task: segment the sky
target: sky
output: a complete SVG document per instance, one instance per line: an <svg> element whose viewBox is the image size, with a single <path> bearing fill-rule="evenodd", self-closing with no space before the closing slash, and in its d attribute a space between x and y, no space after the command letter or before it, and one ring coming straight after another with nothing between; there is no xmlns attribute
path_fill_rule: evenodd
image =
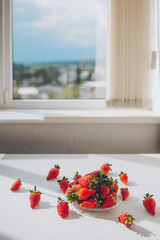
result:
<svg viewBox="0 0 160 240"><path fill-rule="evenodd" d="M96 55L97 39L97 34L106 31L106 0L29 0L13 0L13 59L15 63L35 63L42 62L40 63L61 61L84 60L94 60Z"/></svg>

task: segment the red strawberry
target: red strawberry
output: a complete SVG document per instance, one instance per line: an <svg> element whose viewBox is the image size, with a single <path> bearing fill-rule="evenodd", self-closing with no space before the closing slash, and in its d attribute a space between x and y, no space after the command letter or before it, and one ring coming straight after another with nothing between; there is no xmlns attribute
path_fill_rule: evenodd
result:
<svg viewBox="0 0 160 240"><path fill-rule="evenodd" d="M120 175L119 173L120 179L126 186L128 183L128 177L126 173L124 173L121 171Z"/></svg>
<svg viewBox="0 0 160 240"><path fill-rule="evenodd" d="M153 215L155 215L156 202L155 201L152 197L154 196L152 194L151 196L148 192L145 197L144 195L145 200L144 198L143 203L143 204L147 211L151 213Z"/></svg>
<svg viewBox="0 0 160 240"><path fill-rule="evenodd" d="M97 170L98 171L94 171L85 175L86 176L90 175L91 176L94 178L94 177L98 177L99 179L99 171Z"/></svg>
<svg viewBox="0 0 160 240"><path fill-rule="evenodd" d="M66 190L66 195L67 195L71 194L75 192L74 189L71 188Z"/></svg>
<svg viewBox="0 0 160 240"><path fill-rule="evenodd" d="M129 194L128 188L122 188L120 189L121 191L122 199L125 200L128 198Z"/></svg>
<svg viewBox="0 0 160 240"><path fill-rule="evenodd" d="M111 191L110 190L110 194L113 198L114 196L115 201L117 201L117 192Z"/></svg>
<svg viewBox="0 0 160 240"><path fill-rule="evenodd" d="M66 190L67 189L69 184L68 179L68 178L63 177L63 179L61 180L56 181L59 183L60 187L64 194Z"/></svg>
<svg viewBox="0 0 160 240"><path fill-rule="evenodd" d="M108 195L104 201L101 207L102 209L109 208L115 205L116 202L114 197L110 195Z"/></svg>
<svg viewBox="0 0 160 240"><path fill-rule="evenodd" d="M70 183L69 184L70 189L72 186L72 185L77 184L78 184L78 179Z"/></svg>
<svg viewBox="0 0 160 240"><path fill-rule="evenodd" d="M79 180L77 179L82 178L82 176L77 172L76 172L73 179L75 180Z"/></svg>
<svg viewBox="0 0 160 240"><path fill-rule="evenodd" d="M57 211L60 217L64 218L68 216L69 214L69 207L67 202L66 202L60 198L58 198Z"/></svg>
<svg viewBox="0 0 160 240"><path fill-rule="evenodd" d="M21 185L21 180L19 178L18 180L14 182L10 189L11 191L15 191L15 190L19 189L19 188Z"/></svg>
<svg viewBox="0 0 160 240"><path fill-rule="evenodd" d="M56 178L59 174L59 169L60 169L59 165L55 165L54 168L53 168L50 170L46 179L49 180Z"/></svg>
<svg viewBox="0 0 160 240"><path fill-rule="evenodd" d="M78 196L80 200L85 200L92 196L96 191L97 190L93 190L86 188L81 188L78 193Z"/></svg>
<svg viewBox="0 0 160 240"><path fill-rule="evenodd" d="M133 220L135 220L135 217L134 216L127 213L125 213L121 215L118 217L119 222L120 222L126 226L126 227L130 227L133 223Z"/></svg>
<svg viewBox="0 0 160 240"><path fill-rule="evenodd" d="M111 171L113 170L109 167L113 165L111 164L106 163L108 164L103 164L101 167L101 171L104 173L108 174L108 173L111 169Z"/></svg>
<svg viewBox="0 0 160 240"><path fill-rule="evenodd" d="M113 188L114 187L116 192L118 192L119 186L118 185L118 181L116 179L113 184Z"/></svg>
<svg viewBox="0 0 160 240"><path fill-rule="evenodd" d="M30 198L30 205L33 210L35 207L39 202L41 197L40 196L41 192L37 191L39 192L36 191L36 187L35 185L34 190L30 190L30 195L31 193Z"/></svg>
<svg viewBox="0 0 160 240"><path fill-rule="evenodd" d="M96 200L92 198L91 199L83 201L80 205L80 206L85 208L92 209L96 208Z"/></svg>
<svg viewBox="0 0 160 240"><path fill-rule="evenodd" d="M108 186L101 185L100 188L100 197L103 199L105 199L109 193L109 191L110 191Z"/></svg>
<svg viewBox="0 0 160 240"><path fill-rule="evenodd" d="M90 175L86 175L88 176L84 176L83 178L80 178L78 179L78 183L82 185L82 187L87 188L89 187L89 182L87 181L93 177Z"/></svg>
<svg viewBox="0 0 160 240"><path fill-rule="evenodd" d="M77 191L81 189L83 187L79 184L74 184L73 186L72 184L72 189L75 191Z"/></svg>

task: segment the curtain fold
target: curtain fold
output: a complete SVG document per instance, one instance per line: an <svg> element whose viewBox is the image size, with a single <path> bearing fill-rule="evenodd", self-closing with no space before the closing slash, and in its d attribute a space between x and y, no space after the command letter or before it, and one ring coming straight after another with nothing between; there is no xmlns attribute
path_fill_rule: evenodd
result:
<svg viewBox="0 0 160 240"><path fill-rule="evenodd" d="M110 71L108 75L109 89L107 96L107 106L128 107L140 107L153 108L153 95L154 83L156 75L157 63L156 59L157 55L157 4L159 0L109 0L110 10L109 31L110 41L108 57L108 61L110 61Z"/></svg>

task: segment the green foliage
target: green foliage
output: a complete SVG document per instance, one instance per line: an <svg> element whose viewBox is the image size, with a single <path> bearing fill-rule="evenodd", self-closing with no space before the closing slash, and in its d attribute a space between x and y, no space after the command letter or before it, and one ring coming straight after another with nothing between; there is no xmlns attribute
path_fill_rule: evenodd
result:
<svg viewBox="0 0 160 240"><path fill-rule="evenodd" d="M66 87L65 87L63 91L62 98L67 99L77 98L78 100L79 96L79 91L77 86L70 85Z"/></svg>
<svg viewBox="0 0 160 240"><path fill-rule="evenodd" d="M18 93L18 87L16 86L14 86L13 91L13 95L14 99L20 99L20 95Z"/></svg>

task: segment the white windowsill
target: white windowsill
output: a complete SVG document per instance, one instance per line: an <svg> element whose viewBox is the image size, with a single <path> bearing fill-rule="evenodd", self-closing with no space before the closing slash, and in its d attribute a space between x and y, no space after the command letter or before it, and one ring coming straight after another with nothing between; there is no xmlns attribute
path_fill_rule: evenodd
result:
<svg viewBox="0 0 160 240"><path fill-rule="evenodd" d="M160 124L160 112L154 112L150 110L141 110L119 109L117 110L87 110L32 110L0 110L0 123L40 123L44 124L49 123L139 123Z"/></svg>

